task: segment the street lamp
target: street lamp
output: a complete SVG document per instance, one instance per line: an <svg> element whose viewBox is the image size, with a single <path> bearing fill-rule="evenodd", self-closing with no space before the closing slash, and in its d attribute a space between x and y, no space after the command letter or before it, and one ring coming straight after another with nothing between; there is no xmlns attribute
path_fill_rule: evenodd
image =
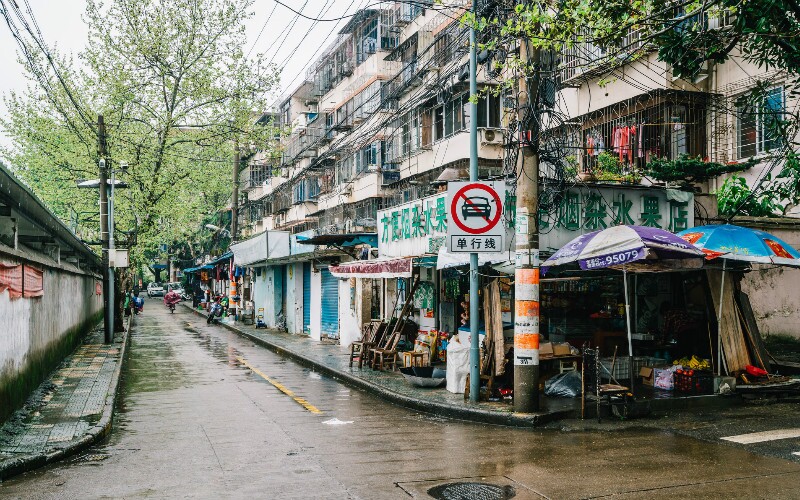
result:
<svg viewBox="0 0 800 500"><path fill-rule="evenodd" d="M105 190L108 201L108 212L107 216L108 228L108 242L106 248L106 240L102 238L103 215L103 197L101 191L101 236L103 247L103 270L105 294L105 314L104 318L105 342L109 343L113 342L114 309L114 274L110 270L110 255L114 248L114 194L115 188L127 188L128 184L116 180L116 173L127 171L127 163L120 163L120 169L111 169L111 180L105 179L106 160L102 157L98 162L101 173L101 179L77 180L77 188L93 189L105 184Z"/></svg>
<svg viewBox="0 0 800 500"><path fill-rule="evenodd" d="M230 231L226 229L220 227L209 223L210 224L205 224L204 227L218 233L220 233L221 236L226 237L230 237L231 235Z"/></svg>

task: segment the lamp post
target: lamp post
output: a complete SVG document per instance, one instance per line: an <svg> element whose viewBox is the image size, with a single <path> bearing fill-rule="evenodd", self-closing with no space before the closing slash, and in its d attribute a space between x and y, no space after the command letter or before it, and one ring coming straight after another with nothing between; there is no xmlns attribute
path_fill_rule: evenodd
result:
<svg viewBox="0 0 800 500"><path fill-rule="evenodd" d="M127 184L121 181L117 181L115 175L117 170L111 169L112 179L107 179L105 175L108 171L105 159L101 158L98 163L101 173L100 179L80 180L76 183L79 188L94 189L105 184L105 188L100 190L100 210L102 257L104 298L104 343L113 343L114 317L114 276L111 263L111 252L114 247L114 234L113 201L115 188L127 188ZM127 165L123 164L122 172L126 169Z"/></svg>

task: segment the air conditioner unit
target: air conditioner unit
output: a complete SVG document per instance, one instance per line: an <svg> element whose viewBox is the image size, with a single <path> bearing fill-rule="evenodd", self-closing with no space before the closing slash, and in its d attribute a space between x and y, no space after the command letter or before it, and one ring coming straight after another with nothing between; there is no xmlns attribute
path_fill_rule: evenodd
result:
<svg viewBox="0 0 800 500"><path fill-rule="evenodd" d="M480 132L480 137L481 145L499 145L503 144L503 132L495 129L482 129Z"/></svg>
<svg viewBox="0 0 800 500"><path fill-rule="evenodd" d="M353 71L351 65L348 63L343 63L340 69L340 74L343 76L348 76L352 75Z"/></svg>
<svg viewBox="0 0 800 500"><path fill-rule="evenodd" d="M379 170L379 166L376 164L371 164L367 166L367 171L370 172L376 172Z"/></svg>

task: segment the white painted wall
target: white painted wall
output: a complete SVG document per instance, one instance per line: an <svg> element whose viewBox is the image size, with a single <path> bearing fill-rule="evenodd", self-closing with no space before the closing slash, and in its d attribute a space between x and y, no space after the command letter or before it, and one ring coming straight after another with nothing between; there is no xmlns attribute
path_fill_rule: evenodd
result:
<svg viewBox="0 0 800 500"><path fill-rule="evenodd" d="M102 296L96 294L97 277L84 274L69 272L62 269L44 267L43 282L44 296L39 298L21 298L12 300L7 290L0 293L0 354L0 389L6 384L14 384L15 379L27 370L48 351L57 347L59 343L65 339L66 334L84 325L102 310ZM10 264L20 264L24 261L14 257L0 256L2 262ZM55 367L43 367L48 371ZM36 265L40 270L44 266ZM5 408L0 414L7 412Z"/></svg>
<svg viewBox="0 0 800 500"><path fill-rule="evenodd" d="M784 334L800 339L800 294L797 287L800 282L800 270L786 267L777 267L772 269L757 269L745 274L741 283L742 291L748 294L762 336L774 334ZM738 219L735 223L766 231L783 240L795 249L800 249L800 227L787 224L780 227L775 224L744 223ZM777 357L780 353L771 353Z"/></svg>
<svg viewBox="0 0 800 500"><path fill-rule="evenodd" d="M288 264L287 267L286 286L287 294L286 302L287 306L287 332L295 334L303 334L303 329L302 322L303 310L302 263Z"/></svg>
<svg viewBox="0 0 800 500"><path fill-rule="evenodd" d="M349 279L339 280L339 310L340 344L344 349L349 348L350 343L360 339L361 335L361 301L363 280L353 278Z"/></svg>
<svg viewBox="0 0 800 500"><path fill-rule="evenodd" d="M265 323L269 326L274 323L274 315L270 313L269 309L272 302L270 298L267 277L271 272L271 268L267 267L260 267L260 277L257 271L253 281L253 300L256 317L263 313ZM261 307L265 310L260 311Z"/></svg>
<svg viewBox="0 0 800 500"><path fill-rule="evenodd" d="M310 333L310 337L315 340L321 340L321 273L313 271L313 267L312 266L311 281L311 296Z"/></svg>

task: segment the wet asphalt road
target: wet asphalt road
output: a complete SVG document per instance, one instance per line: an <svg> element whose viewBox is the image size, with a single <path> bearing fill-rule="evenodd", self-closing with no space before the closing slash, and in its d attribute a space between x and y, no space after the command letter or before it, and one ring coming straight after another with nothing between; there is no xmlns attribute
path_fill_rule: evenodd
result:
<svg viewBox="0 0 800 500"><path fill-rule="evenodd" d="M171 316L157 300L149 300L133 331L129 362L124 374L121 408L108 442L72 459L0 484L0 497L19 498L186 498L427 498L427 489L448 481L479 481L515 488L517 498L579 498L613 496L624 498L798 498L800 494L800 463L750 453L746 448L715 443L653 429L629 429L621 431L563 432L552 430L524 430L452 421L395 407L286 360L218 326L206 326L204 319L180 308Z"/></svg>

